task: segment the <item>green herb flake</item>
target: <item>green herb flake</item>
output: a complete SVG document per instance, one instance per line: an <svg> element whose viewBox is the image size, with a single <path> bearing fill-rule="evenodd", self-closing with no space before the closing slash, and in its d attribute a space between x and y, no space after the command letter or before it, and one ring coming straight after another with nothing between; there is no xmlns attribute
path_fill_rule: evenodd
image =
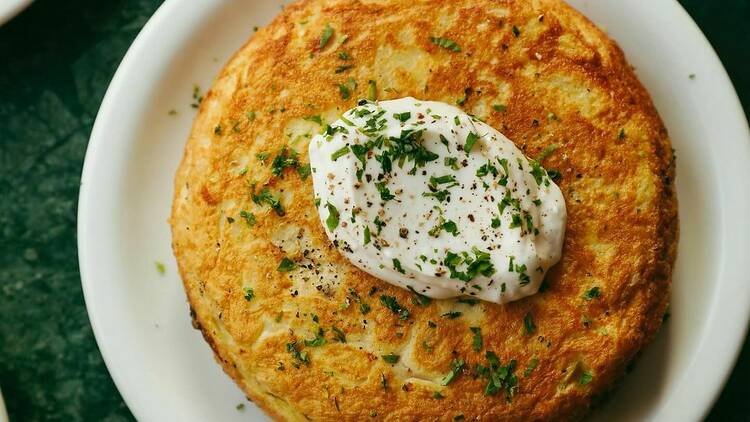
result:
<svg viewBox="0 0 750 422"><path fill-rule="evenodd" d="M320 115L312 115L310 116L304 117L304 120L316 123L321 126L324 124Z"/></svg>
<svg viewBox="0 0 750 422"><path fill-rule="evenodd" d="M305 346L310 347L319 347L324 345L328 343L327 342L326 339L322 336L323 332L322 328L316 336L316 337L310 340L306 339L304 341Z"/></svg>
<svg viewBox="0 0 750 422"><path fill-rule="evenodd" d="M504 104L495 104L491 107L497 112L501 112L502 113L506 112L507 108L508 107Z"/></svg>
<svg viewBox="0 0 750 422"><path fill-rule="evenodd" d="M462 312L458 311L450 311L440 315L442 316L440 317L451 319L455 319L459 318L462 314Z"/></svg>
<svg viewBox="0 0 750 422"><path fill-rule="evenodd" d="M156 260L155 265L157 271L160 275L164 275L166 272L166 268L165 264L159 261L157 261Z"/></svg>
<svg viewBox="0 0 750 422"><path fill-rule="evenodd" d="M272 194L268 188L264 188L259 194L253 193L251 194L251 198L253 202L260 205L265 204L270 206L275 212L279 216L285 216L285 211L280 201L277 197Z"/></svg>
<svg viewBox="0 0 750 422"><path fill-rule="evenodd" d="M465 361L463 359L457 360L459 359L454 359L451 363L451 369L449 373L440 381L441 385L446 386L455 380L455 379L461 372L465 365Z"/></svg>
<svg viewBox="0 0 750 422"><path fill-rule="evenodd" d="M246 211L242 210L239 214L241 218L245 220L246 224L251 227L255 225L257 222L256 216L251 212Z"/></svg>
<svg viewBox="0 0 750 422"><path fill-rule="evenodd" d="M471 331L473 335L472 342L472 347L474 351L479 352L483 347L483 339L481 333L481 328L479 327L470 327L470 331Z"/></svg>
<svg viewBox="0 0 750 422"><path fill-rule="evenodd" d="M332 326L331 330L333 331L334 335L333 334L334 340L335 340L341 343L346 343L346 337L344 332L335 326Z"/></svg>
<svg viewBox="0 0 750 422"><path fill-rule="evenodd" d="M382 305L393 312L393 313L398 315L400 320L406 320L410 315L408 309L402 307L397 301L395 297L386 295L380 295L380 301Z"/></svg>
<svg viewBox="0 0 750 422"><path fill-rule="evenodd" d="M342 50L337 53L338 58L345 61L352 60L352 58L347 52Z"/></svg>
<svg viewBox="0 0 750 422"><path fill-rule="evenodd" d="M432 397L434 398L432 399L440 400L445 398L446 397L439 392L440 391L434 391Z"/></svg>
<svg viewBox="0 0 750 422"><path fill-rule="evenodd" d="M363 245L366 245L370 243L371 241L371 233L369 227L370 226L365 226L363 237L364 237L363 241Z"/></svg>
<svg viewBox="0 0 750 422"><path fill-rule="evenodd" d="M279 272L289 272L295 269L296 267L296 263L287 257L284 257L280 262L277 268L278 273Z"/></svg>
<svg viewBox="0 0 750 422"><path fill-rule="evenodd" d="M592 381L593 377L592 373L588 371L583 371L585 372L582 372L578 381L580 385L586 385L590 383Z"/></svg>
<svg viewBox="0 0 750 422"><path fill-rule="evenodd" d="M244 289L244 297L246 301L251 301L255 296L254 291L253 289L248 287Z"/></svg>
<svg viewBox="0 0 750 422"><path fill-rule="evenodd" d="M592 288L586 291L583 296L584 300L589 301L595 298L599 298L600 296L600 288L598 287L592 287Z"/></svg>
<svg viewBox="0 0 750 422"><path fill-rule="evenodd" d="M375 186L379 193L382 201L388 201L395 198L395 197L385 185L385 182L376 182Z"/></svg>
<svg viewBox="0 0 750 422"><path fill-rule="evenodd" d="M356 89L357 83L353 78L349 78L346 83L338 85L341 98L345 100L351 98L352 92Z"/></svg>
<svg viewBox="0 0 750 422"><path fill-rule="evenodd" d="M430 41L434 44L454 52L461 52L460 46L454 41L446 38L436 37L429 37Z"/></svg>
<svg viewBox="0 0 750 422"><path fill-rule="evenodd" d="M402 274L405 274L405 271L401 265L400 261L398 259L394 258L393 258L392 262L395 270Z"/></svg>
<svg viewBox="0 0 750 422"><path fill-rule="evenodd" d="M456 223L450 220L449 220L442 224L442 228L447 232L453 235L454 237L458 235L459 232Z"/></svg>
<svg viewBox="0 0 750 422"><path fill-rule="evenodd" d="M527 366L527 367L524 372L524 377L529 377L534 370L538 365L539 362L537 358L532 358L534 359L531 359Z"/></svg>
<svg viewBox="0 0 750 422"><path fill-rule="evenodd" d="M331 24L326 24L326 25L323 31L320 39L319 48L321 50L325 48L325 47L329 42L334 32L333 28L329 25Z"/></svg>
<svg viewBox="0 0 750 422"><path fill-rule="evenodd" d="M472 132L470 132L467 136L466 142L464 146L464 150L468 156L469 152L470 153L477 141L478 141L479 137L478 135Z"/></svg>
<svg viewBox="0 0 750 422"><path fill-rule="evenodd" d="M512 27L512 32L513 34L517 39L520 35L520 31L518 27L514 25Z"/></svg>
<svg viewBox="0 0 750 422"><path fill-rule="evenodd" d="M347 145L332 153L331 158L332 161L336 161L337 159L342 157L349 153L351 150L349 146Z"/></svg>
<svg viewBox="0 0 750 422"><path fill-rule="evenodd" d="M328 228L331 232L337 228L339 224L339 212L335 206L329 202L326 205L327 211L328 209L329 214L326 220L326 224Z"/></svg>
<svg viewBox="0 0 750 422"><path fill-rule="evenodd" d="M395 355L397 354L389 353L391 354L381 355L381 357L386 363L391 364L395 364L399 361L400 357L400 355Z"/></svg>
<svg viewBox="0 0 750 422"><path fill-rule="evenodd" d="M348 64L346 65L341 65L336 67L335 72L337 74L342 73L354 67L354 65Z"/></svg>
<svg viewBox="0 0 750 422"><path fill-rule="evenodd" d="M402 113L394 113L393 116L395 118L401 122L403 123L404 122L408 121L411 117L411 113L409 112L404 112Z"/></svg>
<svg viewBox="0 0 750 422"><path fill-rule="evenodd" d="M297 346L297 342L295 341L286 344L286 349L292 356L295 361L293 365L297 368L302 364L309 365L309 355L305 352L301 352Z"/></svg>
<svg viewBox="0 0 750 422"><path fill-rule="evenodd" d="M367 100L372 101L378 100L377 99L377 85L375 80L368 80Z"/></svg>
<svg viewBox="0 0 750 422"><path fill-rule="evenodd" d="M532 312L527 312L524 318L523 322L526 335L531 335L536 331L536 327L533 321L533 317L531 313Z"/></svg>

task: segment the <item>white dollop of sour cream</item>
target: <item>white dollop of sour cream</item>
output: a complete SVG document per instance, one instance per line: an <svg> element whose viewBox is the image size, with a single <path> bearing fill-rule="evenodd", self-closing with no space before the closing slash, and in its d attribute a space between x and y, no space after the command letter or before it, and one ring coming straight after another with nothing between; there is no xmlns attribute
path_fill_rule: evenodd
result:
<svg viewBox="0 0 750 422"><path fill-rule="evenodd" d="M432 298L468 296L496 303L514 301L537 292L546 272L561 256L566 219L565 203L560 190L539 163L529 159L507 138L490 126L452 106L441 102L422 101L410 97L390 101L362 102L311 140L309 151L315 194L321 221L331 242L357 267L387 282Z"/></svg>

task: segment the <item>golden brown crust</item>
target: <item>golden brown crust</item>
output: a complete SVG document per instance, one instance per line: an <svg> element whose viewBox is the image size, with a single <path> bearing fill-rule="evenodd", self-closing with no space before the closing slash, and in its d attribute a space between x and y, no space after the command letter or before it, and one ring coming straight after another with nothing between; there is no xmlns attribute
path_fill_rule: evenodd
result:
<svg viewBox="0 0 750 422"><path fill-rule="evenodd" d="M657 332L667 305L677 237L676 199L673 188L674 162L668 136L649 97L614 42L569 6L557 0L374 1L310 0L290 4L269 26L260 30L227 64L202 102L177 175L172 216L173 246L196 322L224 368L252 400L277 420L358 420L369 414L373 420L445 420L461 414L468 420L572 420L586 413L593 397L609 389L641 347ZM448 299L418 307L410 293L384 283L356 269L330 245L317 217L311 182L288 168L280 178L255 157L264 150L274 156L284 144L297 150L306 164L307 134L321 130L304 116L319 115L330 122L368 93L368 80L376 80L380 100L409 96L452 103L467 94L463 108L495 126L532 157L552 143L560 146L543 164L560 171L569 216L562 261L551 271L545 292L507 305L480 303L473 306ZM485 351L494 351L503 363L517 360L518 387L510 402L503 395L485 396L486 379L472 375L474 364L487 365ZM283 217L251 200L251 180L279 195L287 213ZM392 295L412 313L402 321L378 301L381 294ZM465 359L467 368L448 386L439 385L454 359ZM456 53L429 42L432 35L454 40L463 50ZM342 99L338 86L351 77L358 83L350 99ZM315 338L318 326L325 330L326 345L304 347L304 339ZM483 349L474 352L470 327L481 327ZM285 255L300 264L288 274L276 270ZM319 49L321 33L329 22L335 33L323 50ZM287 348L294 340L310 362L302 364ZM253 212L258 222L251 227L239 216L241 210ZM380 356L391 352L402 356L396 365L388 365ZM524 316L531 314L537 331L525 334ZM601 296L585 301L584 292L598 286ZM346 333L346 344L335 341L334 326ZM450 310L464 313L454 320L440 316ZM539 365L525 377L524 371L534 358ZM584 386L580 381L584 371L594 377ZM253 288L254 298L245 300L246 287ZM346 51L352 59L343 61L337 52ZM507 106L505 111L494 110L495 103ZM360 302L372 309L363 315ZM354 65L336 74L340 65Z"/></svg>

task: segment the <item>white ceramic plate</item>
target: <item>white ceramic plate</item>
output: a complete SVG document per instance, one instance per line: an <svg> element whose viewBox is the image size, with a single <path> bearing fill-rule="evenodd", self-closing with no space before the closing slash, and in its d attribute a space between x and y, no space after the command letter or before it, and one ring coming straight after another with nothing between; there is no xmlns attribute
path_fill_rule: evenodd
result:
<svg viewBox="0 0 750 422"><path fill-rule="evenodd" d="M226 60L247 39L255 25L266 24L279 10L279 1L207 0L169 0L157 11L130 48L106 94L92 134L84 166L79 207L79 255L84 292L93 329L110 373L134 415L140 420L227 421L263 418L259 410L250 403L238 411L244 395L219 368L199 333L191 328L187 305L171 250L168 224L173 178L195 113L189 106L194 83L205 89ZM744 114L729 80L713 50L684 10L674 0L573 0L572 4L604 28L619 42L649 90L671 134L678 158L677 187L680 204L681 236L672 300L672 316L654 343L645 350L634 371L598 415L604 420L701 420L715 400L734 363L745 334L750 307L750 284L745 266L750 248L750 197L747 186L747 164L750 160L750 136ZM156 271L155 260L167 264L164 276ZM174 108L177 116L167 115Z"/></svg>
<svg viewBox="0 0 750 422"><path fill-rule="evenodd" d="M0 390L0 422L8 422L8 417L3 398L2 393Z"/></svg>
<svg viewBox="0 0 750 422"><path fill-rule="evenodd" d="M0 25L1 25L10 20L28 6L33 0L0 0Z"/></svg>

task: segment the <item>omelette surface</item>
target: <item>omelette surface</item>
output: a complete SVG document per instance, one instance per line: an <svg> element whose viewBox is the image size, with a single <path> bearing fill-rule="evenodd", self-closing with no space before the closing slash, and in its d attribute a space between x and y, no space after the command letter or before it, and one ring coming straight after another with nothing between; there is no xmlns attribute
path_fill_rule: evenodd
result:
<svg viewBox="0 0 750 422"><path fill-rule="evenodd" d="M172 216L173 246L196 325L214 350L217 360L253 402L277 420L560 420L580 418L623 375L628 364L658 330L667 307L677 238L676 198L673 186L674 160L668 135L649 97L615 43L571 7L558 0L381 1L308 0L289 4L270 25L259 30L229 61L203 99L176 176ZM505 305L454 299L429 300L379 280L357 269L331 245L320 223L306 153L309 140L363 98L392 99L406 96L455 104L501 131L531 158L553 144L557 147L541 164L560 174L556 181L564 194L568 215L562 260L550 270L540 293Z"/></svg>

